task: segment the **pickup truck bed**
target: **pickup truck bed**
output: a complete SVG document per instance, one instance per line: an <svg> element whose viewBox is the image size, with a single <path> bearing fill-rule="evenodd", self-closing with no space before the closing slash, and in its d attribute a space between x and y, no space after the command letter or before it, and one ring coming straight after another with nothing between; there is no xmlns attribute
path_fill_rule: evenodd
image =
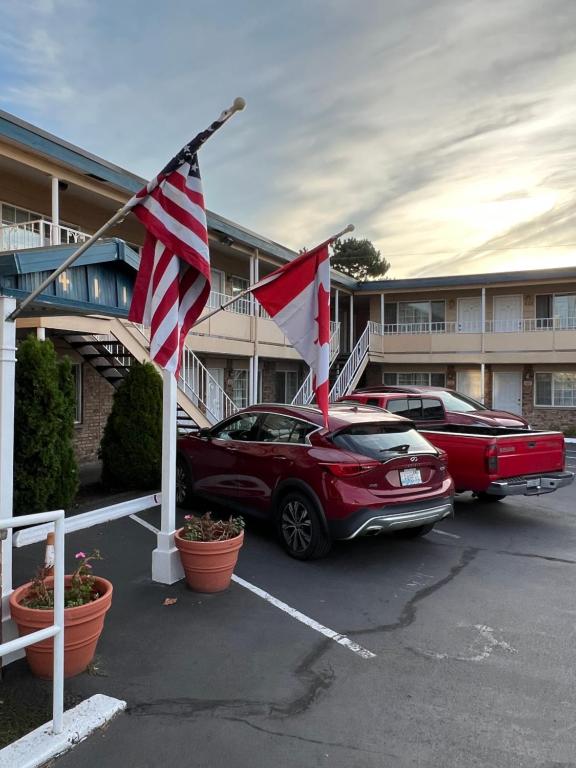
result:
<svg viewBox="0 0 576 768"><path fill-rule="evenodd" d="M449 471L453 478L457 492L472 491L479 495L498 499L510 495L537 495L554 491L558 488L570 484L574 478L574 474L565 470L565 456L564 437L561 432L543 432L527 430L517 431L495 427L478 427L462 425L444 425L436 428L419 430L432 444L446 452Z"/></svg>

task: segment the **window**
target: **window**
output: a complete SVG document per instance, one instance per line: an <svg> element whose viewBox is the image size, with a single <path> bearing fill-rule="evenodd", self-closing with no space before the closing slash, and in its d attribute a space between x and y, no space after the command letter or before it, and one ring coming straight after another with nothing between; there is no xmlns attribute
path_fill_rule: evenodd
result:
<svg viewBox="0 0 576 768"><path fill-rule="evenodd" d="M74 423L79 425L82 421L82 410L83 406L82 397L82 363L73 363L71 367L71 371L74 382L75 406Z"/></svg>
<svg viewBox="0 0 576 768"><path fill-rule="evenodd" d="M549 329L553 328L566 329L572 329L576 328L576 294L567 294L551 295L536 295L536 329Z"/></svg>
<svg viewBox="0 0 576 768"><path fill-rule="evenodd" d="M232 297L237 295L249 287L249 280L238 276L230 276L230 288ZM247 295L231 306L236 313L246 314L250 314L251 302L251 298Z"/></svg>
<svg viewBox="0 0 576 768"><path fill-rule="evenodd" d="M396 325L398 321L398 306L396 302L385 302L384 309L384 321L385 325Z"/></svg>
<svg viewBox="0 0 576 768"><path fill-rule="evenodd" d="M276 371L274 375L275 391L275 402L280 403L291 403L298 390L299 384L297 371Z"/></svg>
<svg viewBox="0 0 576 768"><path fill-rule="evenodd" d="M259 441L270 442L304 444L308 434L316 429L316 426L290 417L279 414L266 414L259 437Z"/></svg>
<svg viewBox="0 0 576 768"><path fill-rule="evenodd" d="M416 332L445 331L445 301L424 301L422 302L398 302L398 324L401 326L400 331L409 332Z"/></svg>
<svg viewBox="0 0 576 768"><path fill-rule="evenodd" d="M249 413L236 416L229 421L224 425L214 430L211 434L213 438L224 440L235 440L246 441L253 440L257 437L256 426L260 414L256 413Z"/></svg>
<svg viewBox="0 0 576 768"><path fill-rule="evenodd" d="M239 408L245 408L248 404L248 370L243 369L232 370L232 399L235 405Z"/></svg>
<svg viewBox="0 0 576 768"><path fill-rule="evenodd" d="M541 373L537 372L535 375L535 404L539 406L570 407L576 407L576 373Z"/></svg>
<svg viewBox="0 0 576 768"><path fill-rule="evenodd" d="M407 398L400 398L398 399L390 400L386 406L386 410L399 416L408 417L409 413L409 406Z"/></svg>
<svg viewBox="0 0 576 768"><path fill-rule="evenodd" d="M432 398L422 398L422 414L421 416L422 420L443 420L445 417L444 409L440 400Z"/></svg>
<svg viewBox="0 0 576 768"><path fill-rule="evenodd" d="M409 372L405 373L387 372L383 372L383 384L387 386L424 386L445 387L445 373L421 372Z"/></svg>
<svg viewBox="0 0 576 768"><path fill-rule="evenodd" d="M368 424L354 426L338 433L334 436L333 441L338 447L366 456L384 461L400 454L410 454L415 453L436 454L436 449L419 433L408 424L397 424L393 426Z"/></svg>

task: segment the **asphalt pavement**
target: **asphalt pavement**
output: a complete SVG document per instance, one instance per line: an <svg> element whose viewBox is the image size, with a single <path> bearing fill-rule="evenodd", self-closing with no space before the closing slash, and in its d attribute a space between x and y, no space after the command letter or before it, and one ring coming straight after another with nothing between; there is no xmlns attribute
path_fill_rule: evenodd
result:
<svg viewBox="0 0 576 768"><path fill-rule="evenodd" d="M546 496L483 504L465 495L457 502L455 519L442 522L433 533L415 542L384 536L338 544L327 559L303 564L284 556L267 526L250 524L236 573L320 625L336 631L375 655L367 659L235 582L225 594L208 596L191 593L182 583L168 588L149 582L150 556L156 537L129 518L67 537L70 552L98 545L107 559L97 569L114 581L115 595L93 670L66 683L67 694L74 700L99 692L127 700L128 712L55 763L57 768L192 766L381 768L387 766L430 768L558 768L576 765L576 705L574 668L576 543L576 488L570 487ZM31 546L16 553L16 568L22 582L40 551ZM24 661L9 667L4 684L15 685L27 675ZM165 597L177 598L175 605L163 606ZM146 519L157 522L157 512L148 512Z"/></svg>

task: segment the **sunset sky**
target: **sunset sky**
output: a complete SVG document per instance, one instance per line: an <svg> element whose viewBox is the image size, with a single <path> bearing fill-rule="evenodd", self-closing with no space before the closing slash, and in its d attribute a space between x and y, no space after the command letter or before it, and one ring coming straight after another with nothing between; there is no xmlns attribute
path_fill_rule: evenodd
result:
<svg viewBox="0 0 576 768"><path fill-rule="evenodd" d="M359 236L371 239L392 264L391 276L402 277L576 265L576 2L572 0L291 0L281 3L268 0L166 0L160 3L149 0L3 0L0 33L0 107L145 177L150 177L195 133L205 127L237 94L245 97L249 105L204 148L200 159L208 208L295 249L310 246L353 221Z"/></svg>

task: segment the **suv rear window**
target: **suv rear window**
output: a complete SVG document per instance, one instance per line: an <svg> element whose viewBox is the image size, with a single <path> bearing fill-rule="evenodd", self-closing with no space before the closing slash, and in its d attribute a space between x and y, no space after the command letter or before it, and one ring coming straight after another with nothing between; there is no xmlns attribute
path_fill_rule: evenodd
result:
<svg viewBox="0 0 576 768"><path fill-rule="evenodd" d="M410 427L403 429L395 425L393 427L382 424L364 424L346 428L332 436L332 442L340 448L373 458L385 460L395 455L422 453L437 454L436 449L419 433L414 429Z"/></svg>

